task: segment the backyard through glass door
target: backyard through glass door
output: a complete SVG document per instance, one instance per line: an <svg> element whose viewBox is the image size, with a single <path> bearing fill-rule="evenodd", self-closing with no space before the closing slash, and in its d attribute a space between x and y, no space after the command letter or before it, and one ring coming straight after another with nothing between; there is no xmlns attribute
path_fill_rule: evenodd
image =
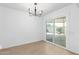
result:
<svg viewBox="0 0 79 59"><path fill-rule="evenodd" d="M59 18L52 19L47 21L46 28L46 40L56 44L60 45L64 47L66 47L66 34L65 36L66 28L66 17L57 17Z"/></svg>

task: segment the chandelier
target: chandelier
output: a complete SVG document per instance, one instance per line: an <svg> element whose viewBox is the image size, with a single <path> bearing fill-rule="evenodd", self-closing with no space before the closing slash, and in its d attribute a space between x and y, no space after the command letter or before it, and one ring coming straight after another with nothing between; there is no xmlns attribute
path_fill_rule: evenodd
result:
<svg viewBox="0 0 79 59"><path fill-rule="evenodd" d="M29 13L29 15L36 16L41 16L43 14L43 10L37 10L37 3L34 3L34 10L31 10L31 8L28 9Z"/></svg>

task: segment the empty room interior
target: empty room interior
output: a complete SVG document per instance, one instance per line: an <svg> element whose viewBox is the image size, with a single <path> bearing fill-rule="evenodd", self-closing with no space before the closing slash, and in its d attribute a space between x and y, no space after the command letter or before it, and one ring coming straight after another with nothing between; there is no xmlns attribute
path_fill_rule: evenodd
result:
<svg viewBox="0 0 79 59"><path fill-rule="evenodd" d="M79 3L0 3L0 55L79 55Z"/></svg>

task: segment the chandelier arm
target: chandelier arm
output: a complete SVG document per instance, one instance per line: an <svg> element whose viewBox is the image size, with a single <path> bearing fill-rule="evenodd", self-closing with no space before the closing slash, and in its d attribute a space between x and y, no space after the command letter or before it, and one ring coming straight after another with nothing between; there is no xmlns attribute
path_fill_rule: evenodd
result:
<svg viewBox="0 0 79 59"><path fill-rule="evenodd" d="M35 6L35 8L35 17L37 14L36 15L37 10Z"/></svg>

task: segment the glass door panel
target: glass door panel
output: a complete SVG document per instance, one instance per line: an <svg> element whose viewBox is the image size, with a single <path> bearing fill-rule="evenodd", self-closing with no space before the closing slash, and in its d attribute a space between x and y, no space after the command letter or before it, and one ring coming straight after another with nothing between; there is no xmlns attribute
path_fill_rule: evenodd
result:
<svg viewBox="0 0 79 59"><path fill-rule="evenodd" d="M54 43L56 43L57 44L65 47L66 46L66 42L65 29L65 18L57 18L59 19L55 19L55 36Z"/></svg>
<svg viewBox="0 0 79 59"><path fill-rule="evenodd" d="M54 43L64 46L65 46L65 42L66 38L65 39L64 30L63 23L55 23L55 36Z"/></svg>
<svg viewBox="0 0 79 59"><path fill-rule="evenodd" d="M54 24L51 20L51 22L47 22L46 27L46 40L52 42L53 42L54 31L53 28Z"/></svg>

